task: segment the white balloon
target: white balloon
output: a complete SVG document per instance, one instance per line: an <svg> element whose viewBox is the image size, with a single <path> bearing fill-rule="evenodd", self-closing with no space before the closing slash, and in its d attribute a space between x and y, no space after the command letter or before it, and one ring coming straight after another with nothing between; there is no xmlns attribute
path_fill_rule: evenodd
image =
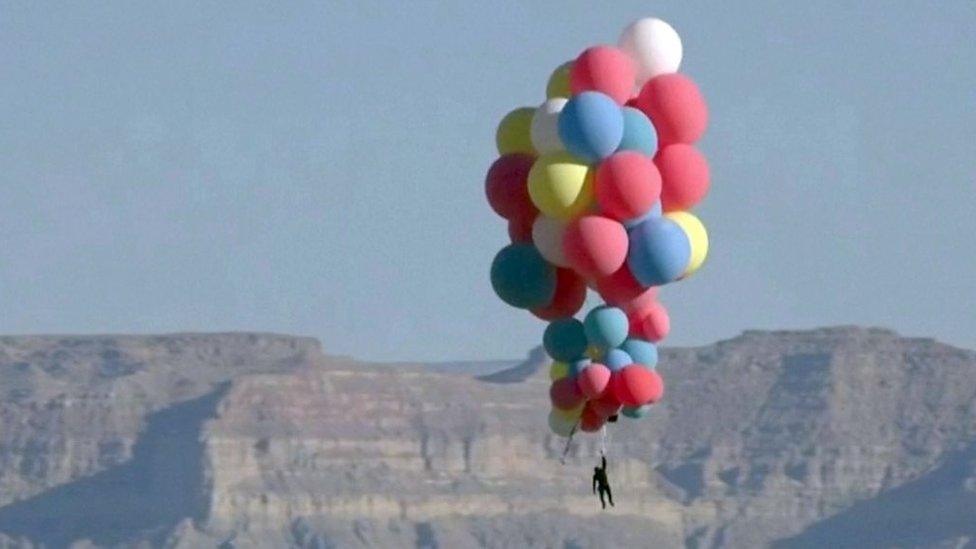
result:
<svg viewBox="0 0 976 549"><path fill-rule="evenodd" d="M531 122L530 135L532 143L539 154L543 154L563 151L564 147L559 137L558 130L558 119L560 113L567 102L565 98L557 97L546 101L536 109Z"/></svg>
<svg viewBox="0 0 976 549"><path fill-rule="evenodd" d="M619 42L620 48L628 54L634 61L637 67L637 81L639 87L648 80L659 75L677 72L681 63L683 52L681 40L677 32L665 21L655 18L644 18L636 21L627 26L622 33Z"/></svg>
<svg viewBox="0 0 976 549"><path fill-rule="evenodd" d="M563 248L563 239L566 228L566 224L559 220L543 215L539 215L535 221L532 228L532 239L534 244L541 254L548 262L561 267L569 267Z"/></svg>

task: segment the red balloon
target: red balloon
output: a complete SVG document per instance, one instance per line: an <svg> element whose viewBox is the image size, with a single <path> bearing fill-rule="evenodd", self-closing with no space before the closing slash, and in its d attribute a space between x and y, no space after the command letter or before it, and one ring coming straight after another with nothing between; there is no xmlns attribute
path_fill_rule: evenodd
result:
<svg viewBox="0 0 976 549"><path fill-rule="evenodd" d="M579 387L584 396L589 399L595 399L600 397L606 389L611 379L611 372L605 365L597 363L592 363L584 368L579 374L576 379Z"/></svg>
<svg viewBox="0 0 976 549"><path fill-rule="evenodd" d="M551 321L556 319L572 317L582 308L585 301L587 288L585 281L570 269L558 268L557 274L556 290L552 301L548 307L531 310L532 314L543 320Z"/></svg>
<svg viewBox="0 0 976 549"><path fill-rule="evenodd" d="M651 403L656 403L663 396L664 388L663 380L657 372L642 365L628 365L614 375L614 384L612 390L618 400L625 406L638 406Z"/></svg>
<svg viewBox="0 0 976 549"><path fill-rule="evenodd" d="M661 176L652 158L635 151L622 151L612 155L600 164L595 177L595 192L597 200L604 214L619 221L626 221L645 215L660 197L662 188Z"/></svg>
<svg viewBox="0 0 976 549"><path fill-rule="evenodd" d="M612 219L598 215L584 215L568 225L564 237L564 252L568 263L582 276L594 279L609 276L619 269L626 261L629 244L627 232L622 224Z"/></svg>
<svg viewBox="0 0 976 549"><path fill-rule="evenodd" d="M523 243L532 244L532 229L535 219L535 215L531 218L523 218L513 219L508 222L508 233L512 243Z"/></svg>
<svg viewBox="0 0 976 549"><path fill-rule="evenodd" d="M656 301L627 315L630 320L630 334L655 343L664 339L668 334L670 330L670 320L668 312L664 305Z"/></svg>
<svg viewBox="0 0 976 549"><path fill-rule="evenodd" d="M653 289L655 297L657 292L656 288L647 288L642 286L633 276L625 262L617 271L607 277L596 280L596 289L604 300L609 304L626 309L626 305L638 297Z"/></svg>
<svg viewBox="0 0 976 549"><path fill-rule="evenodd" d="M510 220L520 220L533 219L538 212L529 195L527 181L529 172L535 160L533 156L524 154L509 154L499 157L490 167L486 177L485 187L488 200L493 210L499 215Z"/></svg>
<svg viewBox="0 0 976 549"><path fill-rule="evenodd" d="M696 149L690 145L680 144L669 145L660 150L655 157L654 161L660 173L662 182L661 199L664 211L687 210L698 204L706 195L710 186L710 175L709 168L706 158Z"/></svg>
<svg viewBox="0 0 976 549"><path fill-rule="evenodd" d="M565 377L558 380L554 381L550 388L550 397L554 407L564 410L569 410L574 408L585 400L577 385L576 380L571 377Z"/></svg>
<svg viewBox="0 0 976 549"><path fill-rule="evenodd" d="M675 143L694 143L704 134L707 124L708 115L707 106L696 84L688 77L679 73L662 74L651 79L643 87L638 97L638 106L651 120L657 131L660 143L664 145Z"/></svg>
<svg viewBox="0 0 976 549"><path fill-rule="evenodd" d="M606 94L619 104L625 103L632 95L635 85L636 72L632 61L628 55L619 49L608 46L596 46L587 49L575 60L570 71L570 87L573 95L586 91L597 91Z"/></svg>
<svg viewBox="0 0 976 549"><path fill-rule="evenodd" d="M605 423L605 419L595 412L588 404L583 410L580 419L580 429L585 432L595 432L600 430Z"/></svg>
<svg viewBox="0 0 976 549"><path fill-rule="evenodd" d="M588 402L588 406L592 408L601 418L608 418L618 413L623 406L614 393L613 386L614 380L618 374L613 374L609 385L602 395L598 398Z"/></svg>

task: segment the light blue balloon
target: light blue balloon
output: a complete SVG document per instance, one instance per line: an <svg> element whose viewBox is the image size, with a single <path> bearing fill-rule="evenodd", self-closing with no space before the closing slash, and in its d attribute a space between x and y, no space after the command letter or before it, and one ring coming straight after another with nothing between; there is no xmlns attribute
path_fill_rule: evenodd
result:
<svg viewBox="0 0 976 549"><path fill-rule="evenodd" d="M570 364L583 356L588 344L583 324L579 320L572 318L567 318L554 321L548 325L544 333L543 340L544 347L547 353L554 360Z"/></svg>
<svg viewBox="0 0 976 549"><path fill-rule="evenodd" d="M656 153L658 145L658 138L656 130L651 122L643 112L633 107L623 107L622 112L624 119L624 133L617 151L630 150L652 156Z"/></svg>
<svg viewBox="0 0 976 549"><path fill-rule="evenodd" d="M623 222L623 224L627 230L632 229L649 219L662 217L663 213L663 208L660 200L657 200L648 212L642 216L629 220Z"/></svg>
<svg viewBox="0 0 976 549"><path fill-rule="evenodd" d="M608 96L599 92L587 91L577 95L568 101L559 115L558 124L558 133L568 152L589 163L596 163L614 153L620 144L624 133L624 118L621 108Z"/></svg>
<svg viewBox="0 0 976 549"><path fill-rule="evenodd" d="M635 278L644 286L660 286L674 281L683 274L688 265L691 254L690 241L682 228L676 223L664 217L647 219L629 232L629 246L627 262Z"/></svg>
<svg viewBox="0 0 976 549"><path fill-rule="evenodd" d="M620 349L609 349L605 355L603 361L604 365L613 372L619 371L625 367L634 363L634 361L630 354Z"/></svg>
<svg viewBox="0 0 976 549"><path fill-rule="evenodd" d="M573 378L578 377L581 371L592 363L591 359L585 358L573 361L569 365L568 376Z"/></svg>
<svg viewBox="0 0 976 549"><path fill-rule="evenodd" d="M617 347L626 340L629 330L629 321L625 312L619 308L603 305L595 308L588 313L584 321L584 328L586 336L590 344L604 349Z"/></svg>
<svg viewBox="0 0 976 549"><path fill-rule="evenodd" d="M633 359L634 363L643 365L652 369L656 367L658 360L658 351L656 345L650 342L644 340L633 338L629 338L621 345L621 349L629 354Z"/></svg>
<svg viewBox="0 0 976 549"><path fill-rule="evenodd" d="M647 404L641 406L635 407L624 407L622 410L622 414L630 418L637 419L644 417L650 412L651 406Z"/></svg>

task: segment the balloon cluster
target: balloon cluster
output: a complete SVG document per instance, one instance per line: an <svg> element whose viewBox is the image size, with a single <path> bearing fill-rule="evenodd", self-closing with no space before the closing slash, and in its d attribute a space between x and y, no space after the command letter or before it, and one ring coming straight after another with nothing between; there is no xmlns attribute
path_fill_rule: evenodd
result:
<svg viewBox="0 0 976 549"><path fill-rule="evenodd" d="M667 311L658 300L658 287L685 278L700 268L708 252L708 236L700 220L688 211L702 200L710 187L707 160L693 145L705 133L708 109L694 81L677 72L682 58L682 42L672 27L660 19L644 18L624 29L617 48L603 45L589 48L553 72L546 87L546 101L539 106L514 109L502 119L495 136L500 157L491 165L486 178L486 195L493 210L507 220L511 243L497 254L491 266L491 284L501 300L549 322L544 338L545 349L553 359L550 425L554 432L567 437L577 426L584 431L596 431L618 413L638 419L663 395L663 380L656 371L658 343L671 329ZM589 286L607 303L587 312L584 322L573 318L583 306Z"/></svg>

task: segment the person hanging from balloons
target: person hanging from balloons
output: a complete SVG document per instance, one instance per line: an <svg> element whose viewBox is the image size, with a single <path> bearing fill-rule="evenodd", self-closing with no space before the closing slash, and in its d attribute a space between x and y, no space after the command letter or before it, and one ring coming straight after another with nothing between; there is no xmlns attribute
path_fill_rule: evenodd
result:
<svg viewBox="0 0 976 549"><path fill-rule="evenodd" d="M592 480L593 494L599 493L600 502L603 509L607 508L604 494L612 507L615 506L613 501L612 494L606 471L607 465L606 456L601 457L601 466L594 468L594 472Z"/></svg>

